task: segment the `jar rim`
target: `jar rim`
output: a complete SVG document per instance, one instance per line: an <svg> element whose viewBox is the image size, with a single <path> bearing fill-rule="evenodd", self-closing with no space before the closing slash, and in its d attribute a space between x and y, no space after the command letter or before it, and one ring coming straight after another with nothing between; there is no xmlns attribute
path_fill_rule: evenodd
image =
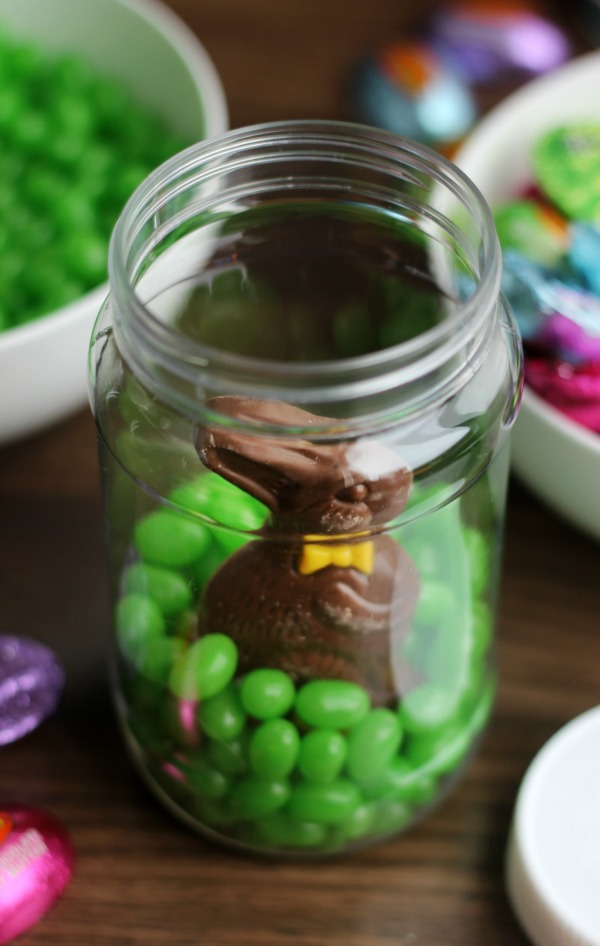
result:
<svg viewBox="0 0 600 946"><path fill-rule="evenodd" d="M348 393L367 397L383 390L385 385L407 386L426 370L433 370L454 357L465 343L465 339L483 331L491 305L496 305L500 293L501 255L491 211L479 189L455 164L423 144L377 128L347 122L304 119L257 124L230 131L188 147L153 171L130 197L115 226L110 243L108 264L111 297L119 302L116 328L138 370L147 375L140 352L140 345L161 363L161 375L175 373L202 388L202 377L207 373L219 375L228 392L249 393L258 385L263 395L300 402L315 398L322 399L334 390L336 401ZM316 149L328 146L327 160L335 160L335 148L344 161L344 149L350 149L356 160L371 161L390 172L409 167L429 177L435 187L444 188L469 211L478 226L481 243L479 255L480 273L472 292L448 318L408 340L363 354L329 360L285 362L233 353L184 336L153 313L138 295L129 268L130 250L141 219L149 220L178 184L186 186L186 175L202 173L202 168L222 169L223 162L243 153L246 159L267 146L273 150L272 160L313 154L320 160L324 155Z"/></svg>

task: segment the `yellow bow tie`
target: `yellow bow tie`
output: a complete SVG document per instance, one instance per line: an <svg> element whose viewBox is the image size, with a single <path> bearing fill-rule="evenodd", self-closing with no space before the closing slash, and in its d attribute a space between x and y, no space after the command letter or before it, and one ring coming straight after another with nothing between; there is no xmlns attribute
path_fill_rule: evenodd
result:
<svg viewBox="0 0 600 946"><path fill-rule="evenodd" d="M318 543L307 542L303 545L299 565L299 572L305 576L332 565L336 565L340 567L353 567L367 574L372 574L374 565L374 543L370 541L353 544L329 544L326 540ZM318 538L315 536L305 536L307 540Z"/></svg>

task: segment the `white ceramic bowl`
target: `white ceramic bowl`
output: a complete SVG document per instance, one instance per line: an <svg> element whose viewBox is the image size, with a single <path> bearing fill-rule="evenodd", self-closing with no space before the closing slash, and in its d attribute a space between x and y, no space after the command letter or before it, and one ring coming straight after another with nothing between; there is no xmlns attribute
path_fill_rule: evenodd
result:
<svg viewBox="0 0 600 946"><path fill-rule="evenodd" d="M553 73L531 82L510 96L486 116L473 131L454 160L480 189L492 208L516 196L524 185L532 180L529 161L532 145L544 131L563 123L589 119L600 122L600 51L573 60ZM600 539L600 436L574 423L526 388L520 413L512 435L512 465L518 477L545 502L570 522L594 537Z"/></svg>
<svg viewBox="0 0 600 946"><path fill-rule="evenodd" d="M196 141L228 130L228 114L222 86L211 60L195 35L169 8L154 0L1 0L0 21L14 34L36 42L42 49L59 52L68 51L84 57L99 70L120 80L141 102L163 117L173 131ZM29 324L0 333L0 445L23 438L69 415L87 403L86 358L93 322L108 289L106 283L72 303Z"/></svg>

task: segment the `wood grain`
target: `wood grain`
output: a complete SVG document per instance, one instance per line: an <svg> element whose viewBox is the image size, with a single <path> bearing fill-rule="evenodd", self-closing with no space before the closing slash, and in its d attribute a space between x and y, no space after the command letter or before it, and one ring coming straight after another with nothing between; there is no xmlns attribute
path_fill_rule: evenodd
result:
<svg viewBox="0 0 600 946"><path fill-rule="evenodd" d="M34 636L55 648L67 670L67 686L59 710L40 730L0 752L0 796L50 808L70 827L77 850L77 872L64 898L42 922L21 939L23 946L363 946L526 946L503 892L503 857L515 796L522 776L537 750L560 725L600 701L599 546L558 519L516 483L511 484L498 638L501 686L493 721L469 773L438 810L406 836L350 856L314 864L272 862L230 854L193 835L163 811L142 785L126 757L109 704L104 660L107 607L94 426L85 410L49 432L0 451L0 595L3 632ZM221 74L230 104L232 125L289 117L342 117L346 72L360 53L420 21L428 7L415 1L372 0L367 4L262 0L171 0L170 4L199 33Z"/></svg>

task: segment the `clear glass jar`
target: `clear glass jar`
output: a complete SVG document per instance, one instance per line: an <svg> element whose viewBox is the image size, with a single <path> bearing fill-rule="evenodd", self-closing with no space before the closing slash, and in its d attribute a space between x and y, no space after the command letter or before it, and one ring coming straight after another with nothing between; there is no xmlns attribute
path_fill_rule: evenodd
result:
<svg viewBox="0 0 600 946"><path fill-rule="evenodd" d="M133 757L152 789L181 819L215 839L246 850L292 855L336 852L402 832L434 805L464 769L486 724L494 699L493 633L508 464L507 435L517 412L521 389L521 352L513 321L500 296L500 256L492 220L482 197L458 169L425 147L372 129L338 123L293 122L243 129L191 148L159 168L133 195L117 224L110 250L110 293L93 333L90 368L99 441L113 606L112 674L117 712Z"/></svg>

